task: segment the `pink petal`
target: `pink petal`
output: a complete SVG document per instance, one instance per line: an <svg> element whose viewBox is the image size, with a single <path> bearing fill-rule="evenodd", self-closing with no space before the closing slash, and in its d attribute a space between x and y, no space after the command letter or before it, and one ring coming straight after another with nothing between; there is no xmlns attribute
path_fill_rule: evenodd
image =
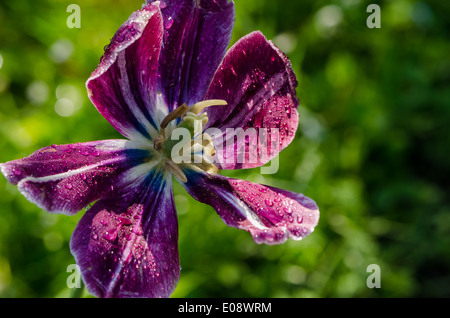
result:
<svg viewBox="0 0 450 318"><path fill-rule="evenodd" d="M138 165L151 156L148 151L137 149L133 143L125 140L107 140L93 142L63 145L55 145L38 150L28 157L1 164L1 171L10 183L16 184L23 195L30 201L36 204L43 209L55 213L73 214L79 211L95 200L110 195L114 191L121 174L134 166Z"/></svg>
<svg viewBox="0 0 450 318"><path fill-rule="evenodd" d="M164 39L160 60L158 84L166 99L167 104L171 110L184 103L190 105L203 100L216 70L224 56L230 41L234 24L234 2L226 0L217 0L213 1L207 0L190 1L180 0L164 0L160 5L164 20Z"/></svg>
<svg viewBox="0 0 450 318"><path fill-rule="evenodd" d="M228 101L228 106L209 107L206 111L210 120L205 128L217 128L222 132L215 135L213 139L216 152L216 158L220 169L244 169L262 166L278 155L280 151L289 145L295 135L298 124L298 117L297 108L299 103L295 91L297 84L289 59L259 32L254 32L241 39L229 50L220 66L206 95L206 99L220 99ZM235 142L233 134L227 133L227 129L241 129L246 133L253 129L255 134L242 134ZM266 129L266 135L260 129ZM252 154L255 159L251 160Z"/></svg>
<svg viewBox="0 0 450 318"><path fill-rule="evenodd" d="M98 202L82 217L73 234L70 245L77 263L80 267L83 279L90 293L99 297L117 298L126 297L140 298L149 297L169 297L174 290L178 281L180 270L178 254L178 226L172 191L172 183L169 175L154 173L132 185L125 191L119 193L113 198L102 200Z"/></svg>
<svg viewBox="0 0 450 318"><path fill-rule="evenodd" d="M284 243L288 238L299 240L312 233L319 220L319 210L314 201L301 194L240 180L232 179L218 175L212 175L202 172L186 169L185 173L188 179L185 187L189 194L199 201L211 205L217 212L227 225L250 232L257 243L274 244Z"/></svg>
<svg viewBox="0 0 450 318"><path fill-rule="evenodd" d="M133 140L145 138L150 139L156 137L159 124L156 119L168 114L168 110L164 103L158 102L156 81L160 53L163 36L163 19L158 5L147 5L141 10L134 12L128 20L121 26L112 39L103 56L98 67L93 73L86 83L90 99L104 117L121 133L126 137Z"/></svg>

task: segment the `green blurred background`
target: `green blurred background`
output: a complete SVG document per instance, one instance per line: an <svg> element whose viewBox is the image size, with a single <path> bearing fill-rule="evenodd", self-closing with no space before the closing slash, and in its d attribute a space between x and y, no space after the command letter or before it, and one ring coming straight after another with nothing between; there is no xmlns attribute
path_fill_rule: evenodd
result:
<svg viewBox="0 0 450 318"><path fill-rule="evenodd" d="M236 0L236 22L232 42L257 28L289 55L299 81L300 125L296 139L280 156L280 169L277 174L261 176L258 169L224 174L303 193L314 199L321 209L320 223L313 234L301 242L289 242L280 246L256 246L249 233L226 227L211 207L193 201L178 184L175 189L179 219L181 278L173 297L450 297L450 279L449 128L450 122L450 3L443 1L396 0L392 1L360 1L356 0L310 1ZM121 137L96 110L87 98L84 82L97 65L105 46L118 28L132 12L140 8L143 0L73 1L81 7L81 29L71 29L66 26L67 7L72 1L49 0L29 1L12 1L0 0L0 163L21 158L40 148L53 144L63 144ZM66 285L67 267L75 261L69 251L70 236L83 211L74 217L48 214L27 201L16 189L0 176L0 297L70 297L71 291ZM366 27L367 7L371 2L381 6L381 30ZM381 289L370 289L366 286L367 268L371 263L381 266Z"/></svg>

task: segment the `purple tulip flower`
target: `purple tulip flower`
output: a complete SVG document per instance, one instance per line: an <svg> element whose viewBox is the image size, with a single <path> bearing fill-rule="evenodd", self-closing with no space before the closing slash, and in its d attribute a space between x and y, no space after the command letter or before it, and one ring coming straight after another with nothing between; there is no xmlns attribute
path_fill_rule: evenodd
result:
<svg viewBox="0 0 450 318"><path fill-rule="evenodd" d="M66 145L55 145L38 150L26 158L1 164L1 170L9 182L16 185L26 198L49 212L73 215L95 201L79 222L72 236L70 246L89 292L99 297L169 297L176 287L180 272L178 249L178 225L172 189L172 175L182 184L190 195L199 201L211 205L227 225L250 232L257 243L280 244L289 239L299 240L311 233L318 222L319 212L315 203L304 195L219 175L220 169L244 169L262 166L271 160L293 140L298 124L298 101L295 90L297 83L288 58L258 31L244 37L228 50L234 21L234 3L227 0L166 0L150 1L128 19L118 30L86 85L90 99L102 115L127 139L98 141ZM230 128L246 131L250 129L278 130L276 151L266 151L275 147L256 144L257 157L252 161L238 160L240 147L244 145L244 153L255 143L247 138L229 141L225 133ZM175 144L170 135L179 127L192 132L193 122L203 123L203 131L189 142L192 158L200 159L192 163L175 163L171 152ZM212 161L194 151L209 148L216 160ZM213 137L204 131L212 128L217 132Z"/></svg>

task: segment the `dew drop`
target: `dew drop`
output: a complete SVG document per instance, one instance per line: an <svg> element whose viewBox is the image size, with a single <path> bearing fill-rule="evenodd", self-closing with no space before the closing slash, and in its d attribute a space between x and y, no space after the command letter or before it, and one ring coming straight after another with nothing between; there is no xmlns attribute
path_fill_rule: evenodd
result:
<svg viewBox="0 0 450 318"><path fill-rule="evenodd" d="M165 23L165 25L164 25L166 29L170 29L173 25L174 23L174 19L173 21L172 17L169 17Z"/></svg>
<svg viewBox="0 0 450 318"><path fill-rule="evenodd" d="M239 187L236 189L240 192L241 192L245 193L246 191L244 187Z"/></svg>
<svg viewBox="0 0 450 318"><path fill-rule="evenodd" d="M265 199L265 201L264 201L266 205L270 207L274 206L274 204L272 200L270 199Z"/></svg>
<svg viewBox="0 0 450 318"><path fill-rule="evenodd" d="M84 149L80 151L80 154L84 156L87 156L91 153L86 149Z"/></svg>
<svg viewBox="0 0 450 318"><path fill-rule="evenodd" d="M125 35L122 33L117 33L115 38L114 40L118 42L123 42L125 38Z"/></svg>
<svg viewBox="0 0 450 318"><path fill-rule="evenodd" d="M103 236L103 238L111 242L113 242L116 238L117 237L115 232L110 232L112 233L106 232L105 233Z"/></svg>
<svg viewBox="0 0 450 318"><path fill-rule="evenodd" d="M73 186L71 183L66 183L68 184L65 184L66 189L70 190L71 188L72 190Z"/></svg>

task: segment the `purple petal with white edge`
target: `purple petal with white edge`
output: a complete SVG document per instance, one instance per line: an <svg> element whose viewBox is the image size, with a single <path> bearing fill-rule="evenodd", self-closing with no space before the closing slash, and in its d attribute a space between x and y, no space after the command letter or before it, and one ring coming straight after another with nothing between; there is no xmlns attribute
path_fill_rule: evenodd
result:
<svg viewBox="0 0 450 318"><path fill-rule="evenodd" d="M151 156L149 150L140 149L136 143L123 140L106 140L92 142L64 145L55 145L38 150L26 158L16 160L1 164L1 171L10 183L17 185L21 193L30 201L36 204L41 208L53 213L74 214L82 209L95 200L111 195L115 192L115 187L121 174L133 167L141 164Z"/></svg>
<svg viewBox="0 0 450 318"><path fill-rule="evenodd" d="M213 80L206 95L206 99L222 99L228 101L228 106L218 106L205 109L210 120L204 129L215 128L220 130L213 138L219 169L244 169L262 166L278 155L280 151L289 145L294 138L298 125L298 114L297 109L299 102L296 93L297 82L289 60L272 42L267 40L258 30L242 38L228 51ZM226 130L232 128L238 133L240 128L243 133L234 138L232 134L227 134Z"/></svg>
<svg viewBox="0 0 450 318"><path fill-rule="evenodd" d="M159 57L163 36L163 19L159 7L155 5L147 5L141 10L134 12L128 20L121 26L112 39L110 44L106 49L98 67L92 74L86 84L89 97L100 113L123 135L131 140L148 139L155 139L158 135L159 120L169 113L167 108L158 96L156 83Z"/></svg>
<svg viewBox="0 0 450 318"><path fill-rule="evenodd" d="M99 201L82 217L73 234L70 245L72 253L80 267L82 276L89 292L98 297L117 298L124 298L169 297L174 290L179 279L180 270L178 252L178 228L170 175L155 169L139 182L132 184L129 188L112 198Z"/></svg>
<svg viewBox="0 0 450 318"><path fill-rule="evenodd" d="M191 105L203 99L217 68L224 56L231 39L235 14L233 1L223 0L198 0L194 1L178 0L165 0L160 3L163 16L165 29L163 47L161 54L159 71L160 75L159 82L159 88L165 95L167 104L171 110L184 103Z"/></svg>
<svg viewBox="0 0 450 318"><path fill-rule="evenodd" d="M211 205L227 225L233 227L245 230L251 233L256 243L263 244L283 244L288 238L299 240L312 233L319 220L319 210L314 201L300 194L242 180L232 179L219 175L213 175L188 169L184 170L189 181L184 185L189 194L199 201Z"/></svg>

